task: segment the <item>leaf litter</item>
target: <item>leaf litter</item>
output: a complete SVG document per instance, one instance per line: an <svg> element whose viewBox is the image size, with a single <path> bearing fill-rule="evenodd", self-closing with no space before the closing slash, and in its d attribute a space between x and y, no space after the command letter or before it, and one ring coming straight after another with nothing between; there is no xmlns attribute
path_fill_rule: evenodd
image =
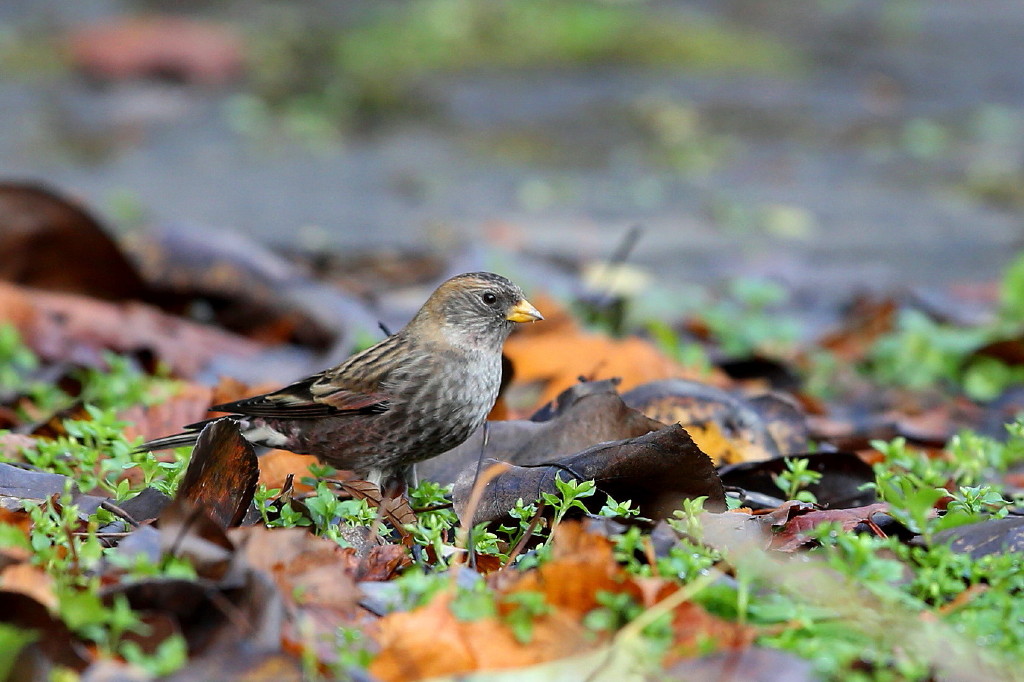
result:
<svg viewBox="0 0 1024 682"><path fill-rule="evenodd" d="M1010 595L1019 588L1020 515L1012 497L1024 459L1024 422L1012 422L1020 333L1018 294L1006 286L986 325L957 334L963 310L944 315L939 296L923 307L904 296L855 301L835 330L788 354L751 346L749 356L716 353L697 362L657 338L613 335L580 326L565 306L546 302L549 321L509 340L500 408L468 442L420 467L421 484L407 498L389 499L371 484L285 451L255 451L228 421L208 425L194 450L139 456L131 446L204 418L210 406L277 386L276 371L329 364L364 331L370 305L329 283L346 281L341 260L285 259L235 243L236 235L166 234L125 251L85 209L45 188L0 185L8 250L0 259L0 315L18 334L0 335L5 424L0 479L0 642L0 658L10 679L44 679L71 671L96 679L330 678L371 675L385 681L512 672L542 678L639 679L652 674L674 679L844 679L853 670L870 679L896 668L900 679L1012 679L1024 640ZM425 286L445 268L369 260L361 264L363 280ZM723 325L691 313L677 331L697 348L742 348ZM68 259L63 244L74 237L95 259ZM241 364L246 372L215 380L211 373ZM35 271L16 268L16 258L51 264ZM912 356L925 340L938 345L916 364ZM201 321L182 316L204 306L216 314ZM197 253L209 267L189 265Z"/></svg>

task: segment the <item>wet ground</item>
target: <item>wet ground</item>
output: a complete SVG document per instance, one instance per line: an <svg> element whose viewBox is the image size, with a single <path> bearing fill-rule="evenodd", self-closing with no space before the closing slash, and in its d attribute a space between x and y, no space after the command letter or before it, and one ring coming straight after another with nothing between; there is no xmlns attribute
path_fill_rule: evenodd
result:
<svg viewBox="0 0 1024 682"><path fill-rule="evenodd" d="M576 259L606 256L631 225L646 228L634 258L668 281L705 282L728 274L774 275L814 292L842 293L856 287L991 279L1022 245L1021 169L1024 163L1024 5L1017 0L899 0L774 3L737 1L657 3L658 10L705 11L735 25L757 28L796 50L802 68L788 75L705 74L633 67L437 76L422 84L436 109L430 119L398 118L367 135L347 134L338 145L255 139L239 132L227 115L234 92L151 83L96 87L69 73L43 77L0 76L0 175L41 180L76 193L118 220L139 206L156 222L230 227L276 243L323 243L344 250L392 245L441 247L478 240ZM5 31L53 30L123 11L126 2L7 0L0 8Z"/></svg>

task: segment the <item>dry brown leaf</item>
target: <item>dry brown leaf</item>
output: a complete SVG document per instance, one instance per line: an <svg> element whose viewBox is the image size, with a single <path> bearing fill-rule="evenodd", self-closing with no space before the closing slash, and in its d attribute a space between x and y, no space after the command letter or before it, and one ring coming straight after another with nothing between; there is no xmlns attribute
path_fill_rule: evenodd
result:
<svg viewBox="0 0 1024 682"><path fill-rule="evenodd" d="M876 299L868 297L860 297L847 312L839 328L828 333L821 338L818 345L829 350L839 358L848 363L862 360L878 339L885 334L890 332L894 328L899 305L892 299Z"/></svg>
<svg viewBox="0 0 1024 682"><path fill-rule="evenodd" d="M140 436L146 441L180 432L183 425L197 422L207 417L208 409L211 404L212 391L209 387L194 383L183 383L179 392L165 401L154 405L135 405L118 414L118 419L127 422L123 433L129 441Z"/></svg>
<svg viewBox="0 0 1024 682"><path fill-rule="evenodd" d="M284 598L290 617L284 626L283 639L286 648L301 651L306 648L314 650L321 661L332 661L338 656L333 636L339 626L350 625L360 616L357 606L362 594L353 579L360 564L353 549L340 547L333 541L313 535L301 528L279 529L253 526L231 529L229 536L249 565L270 575Z"/></svg>
<svg viewBox="0 0 1024 682"><path fill-rule="evenodd" d="M8 509L0 506L0 525L17 527L28 542L32 522L31 517L26 511ZM0 569L20 562L29 561L33 552L27 548L10 545L0 548Z"/></svg>
<svg viewBox="0 0 1024 682"><path fill-rule="evenodd" d="M716 650L732 650L745 648L751 645L757 633L752 627L724 620L711 614L699 605L691 602L685 602L674 610L673 623L674 638L672 645L663 662L666 667L679 660L700 655L705 652L709 643L713 643Z"/></svg>
<svg viewBox="0 0 1024 682"><path fill-rule="evenodd" d="M0 456L4 461L11 462L23 461L22 453L23 448L31 448L35 446L35 439L27 435L11 433L0 434Z"/></svg>
<svg viewBox="0 0 1024 682"><path fill-rule="evenodd" d="M189 18L168 16L150 16L131 18L115 18L103 23L75 30L68 39L68 50L74 65L93 76L110 80L150 77L174 77L183 81L207 84L219 84L227 82L240 74L244 62L241 40L230 28Z"/></svg>
<svg viewBox="0 0 1024 682"><path fill-rule="evenodd" d="M242 436L237 423L232 420L217 420L204 427L198 438L186 471L177 491L176 499L185 500L192 505L203 508L222 528L239 524L249 508L257 486L259 471L253 445Z"/></svg>
<svg viewBox="0 0 1024 682"><path fill-rule="evenodd" d="M166 314L151 306L133 302L117 304L75 295L52 293L0 282L0 322L9 322L16 326L28 345L45 360L95 366L102 364L102 352L106 350L152 356L155 360L167 363L177 375L186 378L194 376L216 356L252 357L261 349L260 345L236 335Z"/></svg>
<svg viewBox="0 0 1024 682"><path fill-rule="evenodd" d="M458 620L450 611L451 593L438 595L429 605L414 611L390 614L380 621L377 638L381 651L369 668L372 676L390 682L395 682L472 672L478 670L496 670L523 667L569 656L594 644L586 641L586 631L576 616L556 611L534 620L531 641L521 644L504 624L491 617L468 622Z"/></svg>
<svg viewBox="0 0 1024 682"><path fill-rule="evenodd" d="M19 563L5 567L0 574L0 589L10 592L15 592L27 595L33 598L53 612L58 608L58 600L54 590L53 579L42 569L27 563Z"/></svg>

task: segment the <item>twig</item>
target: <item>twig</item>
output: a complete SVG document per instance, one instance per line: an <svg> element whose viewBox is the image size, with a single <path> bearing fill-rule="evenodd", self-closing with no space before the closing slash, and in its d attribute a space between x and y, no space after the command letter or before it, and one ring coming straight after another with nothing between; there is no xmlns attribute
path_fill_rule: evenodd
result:
<svg viewBox="0 0 1024 682"><path fill-rule="evenodd" d="M99 504L101 508L117 516L134 528L137 528L141 525L131 515L121 508L108 500L105 500Z"/></svg>
<svg viewBox="0 0 1024 682"><path fill-rule="evenodd" d="M455 544L456 548L466 549L473 523L473 517L478 506L484 490L491 480L511 467L508 463L497 462L486 469L477 480L474 486L461 518ZM462 554L457 554L453 557L452 566L460 564Z"/></svg>
<svg viewBox="0 0 1024 682"><path fill-rule="evenodd" d="M643 233L643 228L639 225L634 225L628 230L612 253L607 262L608 281L606 283L605 291L597 301L596 306L599 310L609 307L614 299L614 283L612 279L617 274L615 270L617 266L624 264L631 254Z"/></svg>

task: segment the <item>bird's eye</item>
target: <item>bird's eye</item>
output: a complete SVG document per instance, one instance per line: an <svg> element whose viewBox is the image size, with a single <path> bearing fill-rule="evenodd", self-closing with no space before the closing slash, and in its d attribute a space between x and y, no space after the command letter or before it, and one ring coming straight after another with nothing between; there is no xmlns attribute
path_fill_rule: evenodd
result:
<svg viewBox="0 0 1024 682"><path fill-rule="evenodd" d="M497 301L497 297L494 293L486 292L481 295L481 300L487 305L494 305Z"/></svg>

